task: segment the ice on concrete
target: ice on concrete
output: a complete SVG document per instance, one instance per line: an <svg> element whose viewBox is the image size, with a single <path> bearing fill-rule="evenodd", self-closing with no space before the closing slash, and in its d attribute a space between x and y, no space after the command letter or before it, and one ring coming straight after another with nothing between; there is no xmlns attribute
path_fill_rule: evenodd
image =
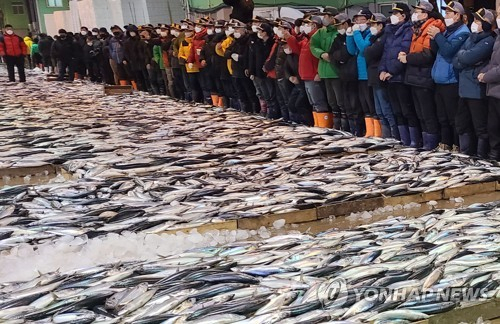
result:
<svg viewBox="0 0 500 324"><path fill-rule="evenodd" d="M286 220L284 219L281 219L277 220L273 222L273 226L275 229L279 229L283 228L286 223Z"/></svg>

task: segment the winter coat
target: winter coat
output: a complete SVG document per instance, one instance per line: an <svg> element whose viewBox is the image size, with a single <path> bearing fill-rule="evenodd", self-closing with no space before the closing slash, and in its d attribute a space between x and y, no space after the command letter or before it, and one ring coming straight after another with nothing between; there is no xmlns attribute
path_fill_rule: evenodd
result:
<svg viewBox="0 0 500 324"><path fill-rule="evenodd" d="M66 38L63 40L59 39L54 42L52 46L51 55L54 59L68 63L69 63L80 56L79 47L75 40L71 38Z"/></svg>
<svg viewBox="0 0 500 324"><path fill-rule="evenodd" d="M339 71L339 76L342 81L347 82L358 81L358 66L356 55L350 53L348 49L347 40L348 36L339 34L336 38L333 43L329 54L331 62Z"/></svg>
<svg viewBox="0 0 500 324"><path fill-rule="evenodd" d="M459 72L459 94L461 98L480 99L484 98L486 94L486 84L478 82L477 77L480 72L489 62L495 40L493 36L492 32L482 32L480 33L472 33L458 52L453 61L454 66Z"/></svg>
<svg viewBox="0 0 500 324"><path fill-rule="evenodd" d="M411 86L423 87L431 89L435 86L432 78L432 68L437 54L431 50L430 37L427 33L428 29L432 26L438 27L442 33L445 29L445 26L443 22L438 19L431 18L427 20L420 26L418 35L414 34L410 48L410 52L407 56L407 64L405 76L405 83Z"/></svg>
<svg viewBox="0 0 500 324"><path fill-rule="evenodd" d="M494 44L493 51L490 62L481 72L484 73L483 81L487 84L487 96L493 97L499 99L500 99L500 38L498 35L500 32L496 30L497 36Z"/></svg>
<svg viewBox="0 0 500 324"><path fill-rule="evenodd" d="M232 76L238 78L246 78L245 71L248 67L248 62L249 42L250 38L249 35L243 35L239 38L234 40L231 44L226 50L224 55L226 59L231 59L231 64ZM232 58L232 54L238 54L238 61L236 61Z"/></svg>
<svg viewBox="0 0 500 324"><path fill-rule="evenodd" d="M286 58L283 65L284 72L284 76L287 80L291 77L297 77L300 81L299 68L299 55L292 53L293 54L286 55Z"/></svg>
<svg viewBox="0 0 500 324"><path fill-rule="evenodd" d="M250 23L253 16L254 4L253 0L223 0L224 4L228 5L233 7L232 13L230 14L230 18L239 20L244 23Z"/></svg>
<svg viewBox="0 0 500 324"><path fill-rule="evenodd" d="M179 50L179 60L182 61L186 62L185 67L186 67L186 72L189 73L198 73L200 70L199 62L189 63L187 61L191 53L193 37L188 37L190 38L185 38L184 40L181 44Z"/></svg>
<svg viewBox="0 0 500 324"><path fill-rule="evenodd" d="M206 43L207 29L205 28L200 32L195 34L193 38L190 50L191 50L190 54L187 60L187 63L199 63L201 62L200 55L202 50Z"/></svg>
<svg viewBox="0 0 500 324"><path fill-rule="evenodd" d="M367 80L368 78L367 65L364 54L365 49L370 45L370 40L371 34L369 30L366 30L362 32L359 30L354 31L352 36L347 36L347 48L350 54L357 56L357 60L358 80Z"/></svg>
<svg viewBox="0 0 500 324"><path fill-rule="evenodd" d="M0 41L0 56L16 56L14 57L24 56L28 54L28 49L25 43L22 38L14 34L11 35L5 34L2 41Z"/></svg>
<svg viewBox="0 0 500 324"><path fill-rule="evenodd" d="M328 26L320 29L311 37L310 44L310 49L313 55L319 60L318 71L319 75L322 79L329 78L339 78L339 73L338 69L331 65L330 62L321 59L321 55L329 52L334 40L337 36L339 34L337 30L334 26Z"/></svg>
<svg viewBox="0 0 500 324"><path fill-rule="evenodd" d="M254 43L254 47L255 53L249 61L249 65L248 67L250 76L251 74L258 78L266 78L267 74L263 70L264 65L270 54L274 44L275 43L273 38L269 38L265 41L261 39Z"/></svg>
<svg viewBox="0 0 500 324"><path fill-rule="evenodd" d="M299 55L299 75L302 80L307 81L313 81L318 72L319 61L317 57L313 55L310 45L310 38L313 34L312 31L309 35L303 37L299 40L294 36L287 37L287 42L289 46L292 50L293 54Z"/></svg>
<svg viewBox="0 0 500 324"><path fill-rule="evenodd" d="M220 33L220 34L207 35L205 40L205 44L202 50L200 59L205 61L210 75L217 79L220 78L221 71L225 63L225 59L216 54L216 49L217 43L221 42L224 38L224 34Z"/></svg>
<svg viewBox="0 0 500 324"><path fill-rule="evenodd" d="M32 56L36 54L40 54L39 47L39 45L35 43L34 43L31 48L31 53L30 53Z"/></svg>
<svg viewBox="0 0 500 324"><path fill-rule="evenodd" d="M123 46L124 48L124 59L127 63L131 71L140 71L145 69L146 61L145 54L146 56L146 50L145 45L138 36L130 37L125 41Z"/></svg>
<svg viewBox="0 0 500 324"><path fill-rule="evenodd" d="M108 46L105 46L108 50L110 58L118 64L122 64L124 60L124 47L125 39L123 35L119 35L121 36L114 36L109 39Z"/></svg>
<svg viewBox="0 0 500 324"><path fill-rule="evenodd" d="M54 41L52 38L48 37L45 37L40 39L38 45L40 53L42 56L43 57L49 57L51 54L51 48Z"/></svg>
<svg viewBox="0 0 500 324"><path fill-rule="evenodd" d="M388 82L403 82L405 70L405 65L398 60L398 56L400 52L408 53L410 49L413 33L410 22L403 22L397 25L387 25L385 29L387 34L384 50L380 63L379 72L389 72L393 76Z"/></svg>
<svg viewBox="0 0 500 324"><path fill-rule="evenodd" d="M285 65L287 60L287 56L288 56L284 51L283 45L279 43L278 43L275 55L273 58L274 60L274 67L277 79L280 80L286 77L285 70ZM298 67L298 56L296 56L297 62L297 69Z"/></svg>
<svg viewBox="0 0 500 324"><path fill-rule="evenodd" d="M174 58L174 57L178 59L179 67L185 65L185 59L179 59L179 51L183 41L184 41L185 37L185 33L183 32L179 34L179 36L172 41L172 62Z"/></svg>
<svg viewBox="0 0 500 324"><path fill-rule="evenodd" d="M432 78L436 84L451 84L458 83L458 76L453 66L453 59L463 44L469 36L470 32L467 26L462 21L449 26L445 32L437 34L431 44L434 51L437 51L437 55L432 70Z"/></svg>
<svg viewBox="0 0 500 324"><path fill-rule="evenodd" d="M367 65L368 79L368 85L373 87L377 87L384 86L385 82L380 81L379 74L379 66L384 52L384 48L387 36L385 28L376 35L371 35L370 40L371 44L365 48L364 54L366 61Z"/></svg>
<svg viewBox="0 0 500 324"><path fill-rule="evenodd" d="M28 53L31 53L31 49L33 44L33 40L28 36L25 36L23 40L26 45L28 49Z"/></svg>
<svg viewBox="0 0 500 324"><path fill-rule="evenodd" d="M88 45L86 42L84 46L83 47L83 56L84 62L88 63L99 59L99 58L102 53L102 45L100 41L95 39L92 43L92 45Z"/></svg>
<svg viewBox="0 0 500 324"><path fill-rule="evenodd" d="M232 59L228 58L226 58L225 54L227 50L232 44L234 42L234 38L231 36L227 37L224 35L225 39L221 42L220 43L220 47L216 46L215 50L217 55L222 58L223 58L225 62L226 63L221 66L221 79L227 80L231 77L233 73L232 68Z"/></svg>

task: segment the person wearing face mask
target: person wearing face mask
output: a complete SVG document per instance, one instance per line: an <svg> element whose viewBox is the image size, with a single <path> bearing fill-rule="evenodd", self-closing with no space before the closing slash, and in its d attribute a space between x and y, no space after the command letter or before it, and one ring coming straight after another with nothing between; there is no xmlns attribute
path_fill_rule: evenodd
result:
<svg viewBox="0 0 500 324"><path fill-rule="evenodd" d="M88 35L91 35L88 28L84 26L82 26L79 33L75 34L74 38L75 38L76 42L79 47L79 53L83 53L83 46L84 47L86 43L86 39ZM83 58L83 54L81 56L76 59L75 60L75 72L77 73L75 76L76 79L82 79L86 77L86 66Z"/></svg>
<svg viewBox="0 0 500 324"><path fill-rule="evenodd" d="M370 44L365 48L364 55L367 63L368 81L368 85L372 87L376 112L380 119L382 138L399 138L399 132L395 117L393 113L387 89L387 82L380 81L378 69L384 51L384 47L387 35L385 31L385 26L388 19L382 14L375 12L369 21L370 25L370 31L371 35L370 40Z"/></svg>
<svg viewBox="0 0 500 324"><path fill-rule="evenodd" d="M186 62L188 54L185 58L180 56L181 48L186 46L187 42L184 42L185 38L188 37L192 39L194 35L194 23L188 19L186 19L181 21L181 32L174 43L174 53L177 53L177 57L179 58L179 63L181 67L182 76L184 84L185 92L184 96L186 101L192 101L194 100L191 87L190 86L189 78L187 70L188 67Z"/></svg>
<svg viewBox="0 0 500 324"><path fill-rule="evenodd" d="M372 89L369 87L368 82L367 65L364 55L364 51L369 44L371 35L368 22L372 15L371 11L366 8L361 10L355 15L353 16L354 24L351 29L347 31L347 46L348 50L351 55L356 55L357 59L358 81L359 99L361 104L365 127L365 137L381 137L381 125L375 109Z"/></svg>
<svg viewBox="0 0 500 324"><path fill-rule="evenodd" d="M409 52L413 35L412 25L410 21L410 10L407 4L403 3L394 3L392 9L392 14L390 17L391 24L385 27L386 39L383 53L379 67L379 79L384 82L388 82L388 91L390 103L397 122L400 139L404 145L416 147L418 142L411 142L408 126L413 127L419 127L419 123L411 97L411 88L404 83L405 65L398 58L399 54L403 52Z"/></svg>
<svg viewBox="0 0 500 324"><path fill-rule="evenodd" d="M33 64L31 54L31 50L33 43L32 34L30 31L24 38L23 40L25 43L28 49L28 53L26 57L26 59L28 62L29 69L31 69L33 68Z"/></svg>
<svg viewBox="0 0 500 324"><path fill-rule="evenodd" d="M28 53L28 49L25 43L21 37L15 34L14 30L12 25L6 24L4 31L3 38L0 42L0 56L3 57L5 64L6 62L8 73L8 77L10 82L15 82L15 67L17 67L20 82L26 82L26 77L24 67L24 61L25 57Z"/></svg>
<svg viewBox="0 0 500 324"><path fill-rule="evenodd" d="M99 28L96 28L96 27L92 29L91 34L95 39L98 39L99 33Z"/></svg>
<svg viewBox="0 0 500 324"><path fill-rule="evenodd" d="M163 81L163 88L164 89L160 88L160 93L167 95L173 98L176 98L174 85L173 78L172 66L169 54L169 50L172 44L172 37L169 26L164 24L159 26L160 31L158 35L158 39L159 43L156 43L153 48L153 58L157 65L160 71Z"/></svg>
<svg viewBox="0 0 500 324"><path fill-rule="evenodd" d="M268 24L269 21L259 16L255 16L252 20L251 30L249 34L249 47L248 56L249 66L254 66L255 64L256 57L258 54L258 45L259 41L258 32L260 25L264 23ZM261 83L253 77L252 77L250 72L248 69L245 73L252 81L256 90L256 95L258 98L260 106L260 113L262 116L266 116L268 111L267 103L264 97L264 91L261 87Z"/></svg>
<svg viewBox="0 0 500 324"><path fill-rule="evenodd" d="M486 98L486 85L478 80L479 74L488 63L490 59L495 41L493 36L492 29L495 19L493 13L483 8L473 14L474 20L471 26L471 34L458 52L453 61L454 66L459 72L459 94L460 98L456 118L456 127L459 139L460 152L470 155L476 155L481 158L487 158L489 150L488 127L488 110Z"/></svg>
<svg viewBox="0 0 500 324"><path fill-rule="evenodd" d="M337 29L339 33L333 42L329 54L331 59L330 63L334 65L339 71L339 75L341 83L344 102L341 112L341 129L345 131L349 131L356 136L362 136L361 132L362 128L358 120L358 116L360 116L360 105L358 95L357 61L356 56L349 53L347 46L347 37L346 32L352 25L351 21L346 13L340 13L334 17L335 21L334 25Z"/></svg>
<svg viewBox="0 0 500 324"><path fill-rule="evenodd" d="M187 64L196 64L199 68L199 73L197 76L197 80L202 90L203 102L206 104L213 105L213 99L219 100L211 97L212 93L212 86L210 80L209 69L207 69L207 61L201 57L201 52L207 41L207 27L206 23L209 21L205 18L196 19L195 32L190 49L190 54L187 59ZM190 76L194 78L194 75Z"/></svg>
<svg viewBox="0 0 500 324"><path fill-rule="evenodd" d="M91 35L87 36L85 45L83 47L83 60L86 67L86 73L89 77L91 82L95 82L100 83L102 82L102 77L100 73L100 58L102 55L102 43L98 40L97 40Z"/></svg>
<svg viewBox="0 0 500 324"><path fill-rule="evenodd" d="M191 54L192 43L195 34L194 25L190 25L184 33L184 40L181 44L179 51L179 60L185 62L185 71L188 81L187 89L189 93L190 101L201 103L203 102L203 97L201 84L200 79L200 68L199 63L195 62L188 62L188 59Z"/></svg>
<svg viewBox="0 0 500 324"><path fill-rule="evenodd" d="M470 35L470 32L467 26L463 21L465 13L464 7L457 1L450 1L446 6L441 8L446 11L445 17L446 31L442 32L438 27L432 26L428 28L427 33L432 38L431 46L437 53L436 59L433 66L432 75L435 85L435 100L437 116L440 126L440 141L439 148L443 150L452 150L458 153L458 134L456 133L455 120L459 100L458 85L458 76L453 66L453 58Z"/></svg>
<svg viewBox="0 0 500 324"><path fill-rule="evenodd" d="M490 148L489 158L492 160L500 161L500 80L500 30L498 29L500 25L500 5L497 9L497 15L496 22L497 28L494 32L497 34L494 45L493 50L489 64L485 67L477 77L479 81L486 84L487 88L487 94L489 103L488 112L488 133Z"/></svg>
<svg viewBox="0 0 500 324"><path fill-rule="evenodd" d="M128 76L126 72L125 67L123 63L124 59L124 45L125 39L123 31L119 26L115 25L110 28L112 35L109 39L105 47L104 51L108 53L110 58L109 63L113 72L116 85L125 85L129 84Z"/></svg>
<svg viewBox="0 0 500 324"><path fill-rule="evenodd" d="M331 60L329 53L333 42L339 33L333 24L335 21L334 17L339 13L336 7L326 7L322 13L323 17L322 21L323 25L311 38L310 45L311 51L314 56L319 59L318 68L318 73L321 80L324 84L329 107L322 108L316 111L317 120L319 127L341 129L341 112L344 106L341 82L339 78L339 72L337 67L331 64Z"/></svg>
<svg viewBox="0 0 500 324"><path fill-rule="evenodd" d="M58 31L59 37L53 44L51 51L51 55L57 62L58 74L58 81L64 81L64 76L68 70L68 79L71 83L74 79L75 73L75 60L80 54L79 52L81 49L77 43L63 28Z"/></svg>
<svg viewBox="0 0 500 324"><path fill-rule="evenodd" d="M227 22L223 20L218 20L215 26L218 42L215 46L215 51L220 68L220 78L225 96L223 103L225 108L232 108L240 111L239 103L234 84L236 79L232 78L232 58L225 58L225 53L234 41L233 35L234 28L227 26Z"/></svg>
<svg viewBox="0 0 500 324"><path fill-rule="evenodd" d="M432 4L425 0L421 0L414 8L414 12L412 16L413 30L414 32L409 53L401 52L398 58L400 62L406 65L405 83L410 86L414 105L420 126L420 130L416 127L410 125L410 137L412 143L416 143L419 148L422 141L424 150L432 150L438 146L440 139L440 133L434 98L434 83L431 74L436 55L436 51L431 50L431 38L427 31L433 26L444 32L446 27L439 13L435 12Z"/></svg>
<svg viewBox="0 0 500 324"><path fill-rule="evenodd" d="M205 26L207 30L207 34L205 37L205 43L200 52L200 61L203 68L204 69L206 86L210 92L211 102L214 107L223 107L223 101L224 93L222 83L220 78L221 62L220 57L215 52L215 48L218 42L222 41L222 33L215 34L215 22L210 19L206 22Z"/></svg>
<svg viewBox="0 0 500 324"><path fill-rule="evenodd" d="M140 91L149 91L150 89L148 73L145 62L146 62L146 51L147 51L145 43L141 39L138 27L134 25L128 25L126 32L127 38L123 45L124 49L124 56L123 63L128 74L134 89Z"/></svg>
<svg viewBox="0 0 500 324"><path fill-rule="evenodd" d="M230 26L235 29L233 35L234 41L226 50L224 55L227 59L231 59L231 64L232 76L234 81L234 85L238 98L241 112L258 113L260 110L260 106L259 101L256 95L256 91L252 81L247 76L245 72L249 69L249 59L248 61L249 43L250 39L247 31L247 27L242 21L232 20Z"/></svg>
<svg viewBox="0 0 500 324"><path fill-rule="evenodd" d="M185 95L187 91L184 85L182 70L183 66L180 65L180 61L178 57L178 46L176 51L175 49L177 45L179 37L181 37L181 28L180 24L174 24L176 23L170 25L171 43L168 48L163 49L168 51L168 59L172 68L173 83L174 89L175 98L182 100L186 100Z"/></svg>
<svg viewBox="0 0 500 324"><path fill-rule="evenodd" d="M38 43L40 53L42 57L43 70L46 72L54 73L54 67L52 63L51 56L51 48L54 41L53 38L42 32L39 36L39 45Z"/></svg>
<svg viewBox="0 0 500 324"><path fill-rule="evenodd" d="M319 127L325 128L332 124L328 114L328 105L318 72L319 60L312 52L310 41L311 38L322 25L322 19L318 16L312 16L304 19L304 35L295 36L285 31L284 38L287 42L288 46L292 51L292 53L299 56L299 60L298 73L301 80L303 80L307 97L310 104L313 108L313 125Z"/></svg>
<svg viewBox="0 0 500 324"><path fill-rule="evenodd" d="M148 90L150 94L157 95L165 95L165 86L161 68L160 67L160 63L164 63L163 62L161 54L160 39L156 37L154 30L150 27L142 29L140 33L141 41L144 47L145 59L144 63L146 67L147 75L144 76L149 82L149 86Z"/></svg>
<svg viewBox="0 0 500 324"><path fill-rule="evenodd" d="M272 79L268 78L264 65L271 52L274 42L274 37L273 28L270 24L262 23L258 28L257 36L258 38L254 45L254 52L253 59L249 60L249 64L248 67L250 78L261 91L262 96L266 103L267 109L267 118L276 119L281 117L280 108L277 99L277 90L275 84Z"/></svg>
<svg viewBox="0 0 500 324"><path fill-rule="evenodd" d="M113 71L110 64L109 41L112 38L105 27L98 28L98 33L97 40L101 41L102 50L102 54L100 57L100 72L104 83L112 85L115 84L114 76Z"/></svg>

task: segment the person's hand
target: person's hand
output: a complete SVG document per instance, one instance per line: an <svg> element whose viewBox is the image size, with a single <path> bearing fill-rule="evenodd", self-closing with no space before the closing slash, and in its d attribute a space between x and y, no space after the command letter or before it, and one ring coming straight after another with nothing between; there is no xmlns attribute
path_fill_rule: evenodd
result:
<svg viewBox="0 0 500 324"><path fill-rule="evenodd" d="M485 83L484 81L484 77L485 73L480 73L477 78L479 82Z"/></svg>
<svg viewBox="0 0 500 324"><path fill-rule="evenodd" d="M385 75L388 73L386 72L380 72L379 77L380 81L385 81Z"/></svg>
<svg viewBox="0 0 500 324"><path fill-rule="evenodd" d="M250 77L250 80L254 81L255 77L254 75L250 75L249 79Z"/></svg>
<svg viewBox="0 0 500 324"><path fill-rule="evenodd" d="M202 60L201 62L201 66L204 67L208 66L207 65L206 60Z"/></svg>
<svg viewBox="0 0 500 324"><path fill-rule="evenodd" d="M196 49L197 56L198 55L202 54L201 53L201 49Z"/></svg>
<svg viewBox="0 0 500 324"><path fill-rule="evenodd" d="M440 29L435 26L430 26L427 31L427 33L433 40L437 34L441 32Z"/></svg>
<svg viewBox="0 0 500 324"><path fill-rule="evenodd" d="M319 82L321 81L321 79L319 75L320 74L316 74L314 78L314 81Z"/></svg>
<svg viewBox="0 0 500 324"><path fill-rule="evenodd" d="M406 58L407 54L404 52L400 52L398 55L398 59L401 63L406 64L407 62L407 56Z"/></svg>
<svg viewBox="0 0 500 324"><path fill-rule="evenodd" d="M291 76L290 78L289 76L289 81L294 84L296 84L296 85L300 83L297 77L293 76Z"/></svg>
<svg viewBox="0 0 500 324"><path fill-rule="evenodd" d="M321 55L321 59L326 60L324 61L330 62L329 54L328 53L324 53Z"/></svg>
<svg viewBox="0 0 500 324"><path fill-rule="evenodd" d="M392 75L390 73L386 73L385 78L384 82L385 81L387 81L391 79L392 77Z"/></svg>
<svg viewBox="0 0 500 324"><path fill-rule="evenodd" d="M146 66L148 70L149 69L151 68L151 64L147 64Z"/></svg>
<svg viewBox="0 0 500 324"><path fill-rule="evenodd" d="M223 49L222 48L222 43L217 43L216 45L216 49L219 50Z"/></svg>
<svg viewBox="0 0 500 324"><path fill-rule="evenodd" d="M250 77L250 74L248 69L247 68L244 72L246 77Z"/></svg>
<svg viewBox="0 0 500 324"><path fill-rule="evenodd" d="M355 31L359 31L360 30L360 26L358 24L354 24L352 27L352 31L354 32Z"/></svg>
<svg viewBox="0 0 500 324"><path fill-rule="evenodd" d="M192 63L188 63L188 67L189 69L193 69L194 68L194 64Z"/></svg>
<svg viewBox="0 0 500 324"><path fill-rule="evenodd" d="M234 52L231 56L231 57L234 61L238 62L239 58L239 55L235 53Z"/></svg>
<svg viewBox="0 0 500 324"><path fill-rule="evenodd" d="M346 35L348 36L352 36L353 35L353 31L352 27L348 27L346 31Z"/></svg>
<svg viewBox="0 0 500 324"><path fill-rule="evenodd" d="M125 65L127 65L127 61L124 60L123 63Z"/></svg>
<svg viewBox="0 0 500 324"><path fill-rule="evenodd" d="M268 73L268 71L264 65L262 68L262 70L263 72Z"/></svg>

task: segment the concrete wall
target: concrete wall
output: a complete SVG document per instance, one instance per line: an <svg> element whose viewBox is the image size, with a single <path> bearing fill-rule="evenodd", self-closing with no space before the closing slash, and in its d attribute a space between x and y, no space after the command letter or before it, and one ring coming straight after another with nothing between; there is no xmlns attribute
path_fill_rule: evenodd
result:
<svg viewBox="0 0 500 324"><path fill-rule="evenodd" d="M45 19L45 15L49 15L52 14L57 11L65 10L69 10L69 0L63 0L63 7L47 7L47 1L45 0L37 0L37 6L38 22L40 27L40 31L43 32L47 32L46 24ZM50 24L54 24L51 21Z"/></svg>

